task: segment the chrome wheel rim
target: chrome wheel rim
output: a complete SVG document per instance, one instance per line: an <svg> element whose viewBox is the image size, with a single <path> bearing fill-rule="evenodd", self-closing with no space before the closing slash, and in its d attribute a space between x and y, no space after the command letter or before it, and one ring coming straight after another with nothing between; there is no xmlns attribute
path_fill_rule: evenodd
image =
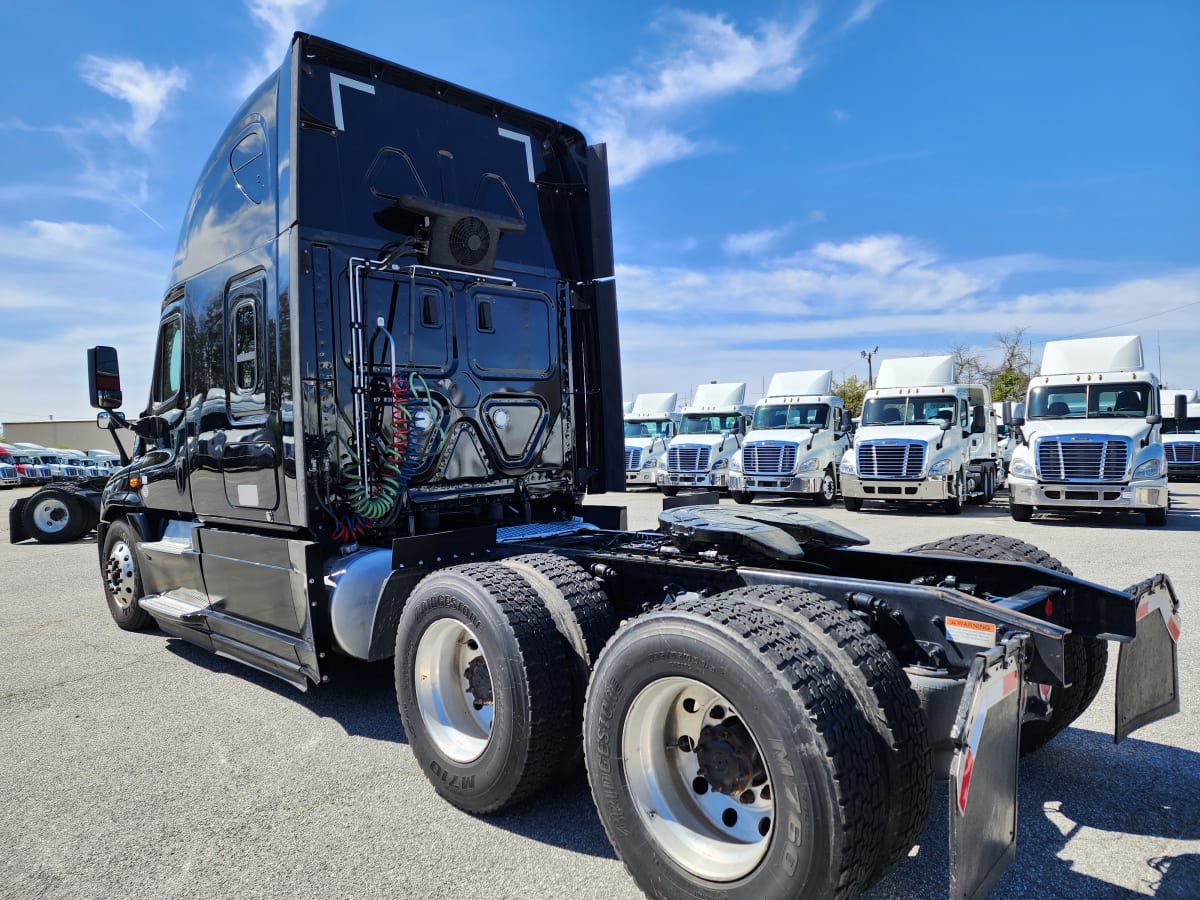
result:
<svg viewBox="0 0 1200 900"><path fill-rule="evenodd" d="M70 518L70 514L66 504L56 498L50 497L44 499L37 503L33 510L32 516L36 525L43 533L56 534L63 531L68 525Z"/></svg>
<svg viewBox="0 0 1200 900"><path fill-rule="evenodd" d="M489 743L494 715L494 699L486 658L474 633L467 626L455 619L440 619L429 626L421 636L415 653L414 668L415 693L420 717L427 733L439 751L449 759L461 764L471 763L482 755Z"/></svg>
<svg viewBox="0 0 1200 900"><path fill-rule="evenodd" d="M835 493L835 489L834 478L830 472L826 471L822 477L821 488L822 495L825 500L830 502L834 499Z"/></svg>
<svg viewBox="0 0 1200 900"><path fill-rule="evenodd" d="M106 577L113 601L123 610L130 608L136 598L136 565L131 547L124 541L116 541L110 550L106 566Z"/></svg>
<svg viewBox="0 0 1200 900"><path fill-rule="evenodd" d="M757 741L726 698L703 683L683 676L658 679L641 690L631 705L622 730L622 752L626 777L635 808L645 828L663 853L694 876L713 881L731 881L745 876L761 863L770 844L775 816L774 791Z"/></svg>

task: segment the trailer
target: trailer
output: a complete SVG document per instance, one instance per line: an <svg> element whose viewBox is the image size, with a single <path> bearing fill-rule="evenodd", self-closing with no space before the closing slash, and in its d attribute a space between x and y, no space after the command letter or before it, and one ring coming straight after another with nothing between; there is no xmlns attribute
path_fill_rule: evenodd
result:
<svg viewBox="0 0 1200 900"><path fill-rule="evenodd" d="M850 897L861 893L906 855L929 818L934 776L949 777L952 895L979 897L1015 857L1018 758L1049 741L1088 706L1106 675L1109 642L1119 643L1116 738L1178 710L1178 601L1165 574L1120 590L1085 582L1043 551L1006 536L970 535L889 554L866 549L866 537L802 510L725 505L673 506L652 532L627 529L622 507L584 504L584 494L623 490L622 407L605 153L572 127L313 36L297 33L280 69L247 100L217 144L192 197L162 307L148 412L125 423L116 350L89 351L89 395L107 427L134 429L135 457L105 484L96 543L109 613L122 630L151 626L309 691L337 676L333 657L393 661L398 707L409 747L436 793L479 816L528 800L585 765L598 813L616 852L642 890L654 896Z"/></svg>

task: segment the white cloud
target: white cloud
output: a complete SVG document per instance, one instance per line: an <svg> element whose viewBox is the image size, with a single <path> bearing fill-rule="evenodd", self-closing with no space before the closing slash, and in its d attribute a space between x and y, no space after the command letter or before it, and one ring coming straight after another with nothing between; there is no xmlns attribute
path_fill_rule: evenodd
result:
<svg viewBox="0 0 1200 900"><path fill-rule="evenodd" d="M264 42L258 62L249 68L237 88L238 100L246 97L269 75L279 66L295 32L307 30L307 23L311 24L324 9L325 0L247 0L247 10L264 32Z"/></svg>
<svg viewBox="0 0 1200 900"><path fill-rule="evenodd" d="M171 95L187 86L187 77L184 71L175 65L168 69L148 67L139 60L110 58L88 55L80 63L81 75L87 83L113 98L127 102L131 109L131 116L125 135L132 144L144 147L148 141L150 131L166 111Z"/></svg>
<svg viewBox="0 0 1200 900"><path fill-rule="evenodd" d="M817 209L813 209L808 213L807 220L810 223L817 224L826 221L826 214L823 210Z"/></svg>
<svg viewBox="0 0 1200 900"><path fill-rule="evenodd" d="M896 235L871 235L855 241L841 244L822 242L812 249L814 253L819 258L835 262L846 263L881 274L887 274L907 265L922 265L932 261L932 257L913 242Z"/></svg>
<svg viewBox="0 0 1200 900"><path fill-rule="evenodd" d="M609 144L610 176L613 185L629 183L651 168L692 156L709 148L707 143L690 137L678 120L701 105L739 93L780 91L792 87L804 73L801 47L816 17L812 12L793 22L766 22L753 34L742 33L726 17L671 10L656 21L656 28L671 36L660 52L635 67L591 81L587 97L580 116L591 138Z"/></svg>
<svg viewBox="0 0 1200 900"><path fill-rule="evenodd" d="M843 28L849 29L864 23L870 18L878 7L882 4L883 0L859 0L859 2L845 22Z"/></svg>
<svg viewBox="0 0 1200 900"><path fill-rule="evenodd" d="M722 243L723 250L728 254L738 256L742 255L757 256L764 254L790 231L791 225L785 225L775 228L762 229L750 232L729 235Z"/></svg>

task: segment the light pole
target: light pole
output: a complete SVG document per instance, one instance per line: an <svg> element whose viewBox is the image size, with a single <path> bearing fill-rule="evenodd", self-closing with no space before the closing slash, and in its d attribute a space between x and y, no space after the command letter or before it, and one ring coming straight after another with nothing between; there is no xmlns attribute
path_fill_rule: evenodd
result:
<svg viewBox="0 0 1200 900"><path fill-rule="evenodd" d="M868 364L868 389L873 388L873 375L872 358L874 354L878 352L879 347L875 346L872 350L868 351L864 350L860 352L861 357L867 360Z"/></svg>

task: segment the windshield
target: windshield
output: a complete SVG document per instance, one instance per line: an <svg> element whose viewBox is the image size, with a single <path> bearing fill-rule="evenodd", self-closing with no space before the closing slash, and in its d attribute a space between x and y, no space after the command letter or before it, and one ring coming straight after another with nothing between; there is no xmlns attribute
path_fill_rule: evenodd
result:
<svg viewBox="0 0 1200 900"><path fill-rule="evenodd" d="M1182 434L1195 435L1200 434L1200 418L1186 418L1188 419L1178 420L1170 419L1164 420L1162 427L1163 434Z"/></svg>
<svg viewBox="0 0 1200 900"><path fill-rule="evenodd" d="M1094 384L1046 385L1033 388L1030 393L1027 418L1031 420L1070 418L1074 419L1113 418L1143 418L1151 413L1152 386L1145 383L1124 383Z"/></svg>
<svg viewBox="0 0 1200 900"><path fill-rule="evenodd" d="M829 407L825 404L817 403L800 403L794 404L763 405L757 408L754 413L752 428L756 430L789 429L805 429L815 427L825 427L828 420Z"/></svg>
<svg viewBox="0 0 1200 900"><path fill-rule="evenodd" d="M671 420L653 420L651 421L625 421L624 426L624 436L628 438L647 437L668 437L672 435Z"/></svg>
<svg viewBox="0 0 1200 900"><path fill-rule="evenodd" d="M688 415L683 416L680 426L680 434L723 434L737 430L741 420L741 415L736 414Z"/></svg>
<svg viewBox="0 0 1200 900"><path fill-rule="evenodd" d="M953 422L955 417L956 397L946 395L933 396L879 397L867 400L864 405L861 425L881 425L928 424L939 425L944 422Z"/></svg>

